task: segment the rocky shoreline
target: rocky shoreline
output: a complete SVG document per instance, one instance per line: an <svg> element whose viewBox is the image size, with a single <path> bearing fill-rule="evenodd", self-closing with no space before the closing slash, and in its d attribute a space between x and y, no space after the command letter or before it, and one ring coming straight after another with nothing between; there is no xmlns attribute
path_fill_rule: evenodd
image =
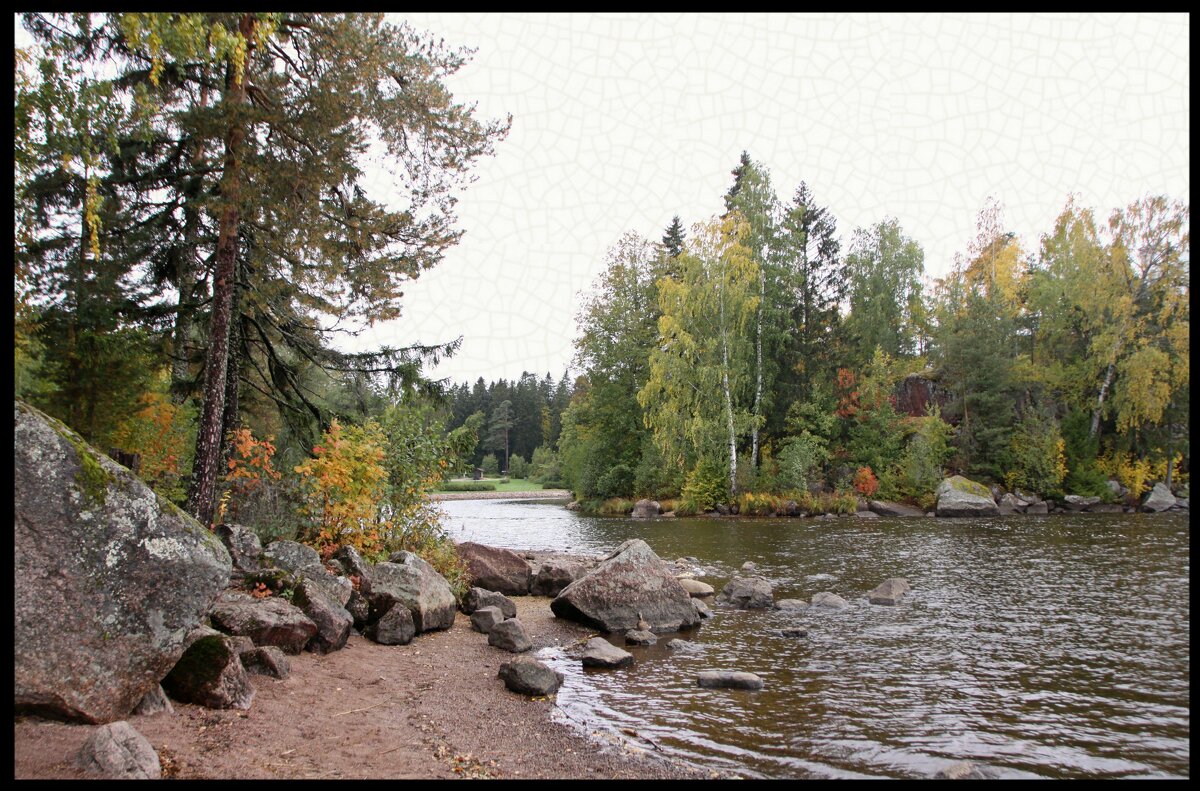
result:
<svg viewBox="0 0 1200 791"><path fill-rule="evenodd" d="M437 492L429 495L430 500L434 501L496 499L569 499L573 496L569 490L559 489L548 489L523 492L485 491L463 492Z"/></svg>

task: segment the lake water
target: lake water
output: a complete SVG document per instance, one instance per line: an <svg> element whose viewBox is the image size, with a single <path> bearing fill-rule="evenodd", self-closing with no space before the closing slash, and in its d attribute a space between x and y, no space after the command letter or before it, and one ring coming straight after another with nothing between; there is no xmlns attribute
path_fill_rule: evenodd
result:
<svg viewBox="0 0 1200 791"><path fill-rule="evenodd" d="M554 648L542 653L567 679L557 698L562 717L588 731L636 733L635 743L723 773L775 778L920 778L963 759L986 765L1002 778L1189 778L1190 695L1189 546L1187 514L1082 514L972 519L917 518L802 520L683 519L650 521L579 516L556 503L479 500L443 503L452 538L511 548L590 553L610 551L628 538L643 538L663 560L694 556L717 592L747 559L775 585L775 598L808 598L820 591L834 591L852 604L840 612L740 611L711 604L716 616L685 634L662 636L655 647L629 647L636 664L617 671L586 670ZM696 675L705 668L754 671L766 681L762 692L698 689ZM913 589L898 607L869 605L864 594L889 577L906 577ZM780 638L771 631L792 625L808 628L806 638ZM665 642L675 635L695 642L693 650L670 651Z"/></svg>

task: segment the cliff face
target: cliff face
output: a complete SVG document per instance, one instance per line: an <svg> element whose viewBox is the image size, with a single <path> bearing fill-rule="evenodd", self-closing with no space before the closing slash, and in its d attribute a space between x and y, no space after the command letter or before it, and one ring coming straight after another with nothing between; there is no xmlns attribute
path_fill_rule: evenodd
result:
<svg viewBox="0 0 1200 791"><path fill-rule="evenodd" d="M897 412L902 415L917 417L924 416L928 407L935 403L943 411L943 418L952 423L958 422L950 419L945 415L946 409L952 399L951 393L942 387L927 372L911 374L898 383L895 391Z"/></svg>

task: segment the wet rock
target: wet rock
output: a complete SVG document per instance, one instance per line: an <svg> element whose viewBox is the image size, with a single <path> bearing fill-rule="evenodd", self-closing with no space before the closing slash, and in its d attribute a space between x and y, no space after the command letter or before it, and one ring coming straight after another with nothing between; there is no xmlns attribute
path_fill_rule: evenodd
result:
<svg viewBox="0 0 1200 791"><path fill-rule="evenodd" d="M587 568L584 564L574 561L553 559L542 562L530 584L530 591L531 595L554 597L573 582L584 576L587 572Z"/></svg>
<svg viewBox="0 0 1200 791"><path fill-rule="evenodd" d="M807 609L809 605L808 602L798 599L782 599L775 602L775 608L781 610L802 610Z"/></svg>
<svg viewBox="0 0 1200 791"><path fill-rule="evenodd" d="M263 550L263 557L266 563L273 567L284 569L294 574L301 569L312 566L322 566L320 555L315 549L297 542L288 540L277 540L269 543Z"/></svg>
<svg viewBox="0 0 1200 791"><path fill-rule="evenodd" d="M968 779L978 780L983 779L994 779L999 775L989 767L979 765L971 761L961 761L940 769L933 775L933 779L947 779L951 780Z"/></svg>
<svg viewBox="0 0 1200 791"><path fill-rule="evenodd" d="M83 745L77 757L79 765L91 777L120 780L155 779L161 778L161 764L157 753L147 738L127 722L122 720L96 728Z"/></svg>
<svg viewBox="0 0 1200 791"><path fill-rule="evenodd" d="M701 672L697 678L697 685L704 688L728 688L752 690L761 690L764 686L764 682L760 677L753 673L743 671L712 670Z"/></svg>
<svg viewBox="0 0 1200 791"><path fill-rule="evenodd" d="M676 638L669 640L666 644L666 648L673 650L692 650L700 647L699 643Z"/></svg>
<svg viewBox="0 0 1200 791"><path fill-rule="evenodd" d="M256 692L238 655L224 636L209 636L196 641L183 655L175 666L162 681L162 688L175 700L217 709L248 709Z"/></svg>
<svg viewBox="0 0 1200 791"><path fill-rule="evenodd" d="M998 510L1001 515L1011 515L1023 512L1026 506L1012 493L1005 493L1000 498L998 502Z"/></svg>
<svg viewBox="0 0 1200 791"><path fill-rule="evenodd" d="M886 501L871 500L869 503L869 509L873 512L881 516L910 516L915 517L924 516L924 512L921 509L897 503Z"/></svg>
<svg viewBox="0 0 1200 791"><path fill-rule="evenodd" d="M595 637L587 642L582 658L582 664L586 667L615 668L631 665L635 659L632 654L613 645L603 638Z"/></svg>
<svg viewBox="0 0 1200 791"><path fill-rule="evenodd" d="M664 562L640 538L627 541L584 576L567 586L550 604L556 616L571 619L610 633L627 631L644 618L655 632L675 631L696 624L700 617L691 603L692 599Z"/></svg>
<svg viewBox="0 0 1200 791"><path fill-rule="evenodd" d="M739 609L770 609L774 607L773 588L768 581L760 577L746 577L736 576L727 583L716 600L720 603L729 604Z"/></svg>
<svg viewBox="0 0 1200 791"><path fill-rule="evenodd" d="M517 618L511 618L494 625L488 633L488 644L495 647L514 653L521 653L531 650L533 645L522 623Z"/></svg>
<svg viewBox="0 0 1200 791"><path fill-rule="evenodd" d="M210 619L215 626L225 633L250 637L257 646L274 645L291 654L299 654L317 631L317 625L296 606L278 597L255 598L246 594L234 591L223 591L210 612Z"/></svg>
<svg viewBox="0 0 1200 791"><path fill-rule="evenodd" d="M215 527L214 531L229 553L232 563L233 569L243 572L258 570L263 549L260 539L252 529L232 523L225 523Z"/></svg>
<svg viewBox="0 0 1200 791"><path fill-rule="evenodd" d="M860 518L875 519L879 518L879 515L871 511L867 510L860 510L856 512L855 516Z"/></svg>
<svg viewBox="0 0 1200 791"><path fill-rule="evenodd" d="M531 575L529 564L517 553L507 549L492 547L472 542L464 542L457 545L459 555L466 564L474 585L486 589L509 595L526 595L530 593Z"/></svg>
<svg viewBox="0 0 1200 791"><path fill-rule="evenodd" d="M159 496L125 467L96 451L62 423L19 401L15 401L13 475L14 507L14 711L90 723L111 722L128 716L146 694L155 688L183 653L182 640L203 618L217 595L229 582L232 566L228 551L211 531Z"/></svg>
<svg viewBox="0 0 1200 791"><path fill-rule="evenodd" d="M754 572L757 568L757 564L752 561L746 561L741 566L740 570L744 572Z"/></svg>
<svg viewBox="0 0 1200 791"><path fill-rule="evenodd" d="M953 476L944 480L937 489L936 515L942 517L994 516L999 514L998 508L991 491L985 486L961 476Z"/></svg>
<svg viewBox="0 0 1200 791"><path fill-rule="evenodd" d="M1141 510L1148 512L1158 512L1166 510L1170 508L1176 504L1176 499L1162 482L1157 482L1152 489L1146 496L1141 505Z"/></svg>
<svg viewBox="0 0 1200 791"><path fill-rule="evenodd" d="M151 715L159 713L174 714L173 706L163 690L160 683L146 693L131 713L138 715Z"/></svg>
<svg viewBox="0 0 1200 791"><path fill-rule="evenodd" d="M429 564L414 553L403 551L392 555L390 561L377 564L372 571L371 592L368 597L371 607L372 619L379 619L396 604L409 608L417 633L449 628L453 625L457 604L448 582Z"/></svg>
<svg viewBox="0 0 1200 791"><path fill-rule="evenodd" d="M461 608L464 614L470 615L485 607L494 607L500 610L504 618L511 618L516 616L516 608L514 603L501 593L472 586L464 597Z"/></svg>
<svg viewBox="0 0 1200 791"><path fill-rule="evenodd" d="M706 619L713 617L713 613L706 603L698 598L692 598L692 604L695 612L699 618Z"/></svg>
<svg viewBox="0 0 1200 791"><path fill-rule="evenodd" d="M290 663L283 651L274 646L264 646L240 653L240 659L247 672L254 675L262 675L278 679L286 679L290 673Z"/></svg>
<svg viewBox="0 0 1200 791"><path fill-rule="evenodd" d="M782 637L789 638L801 638L807 636L807 629L795 627L790 627L777 630L774 630L774 633Z"/></svg>
<svg viewBox="0 0 1200 791"><path fill-rule="evenodd" d="M519 657L501 665L497 676L504 681L506 688L517 693L533 696L542 696L552 694L560 688L564 679L563 675L553 670L543 663L531 657Z"/></svg>
<svg viewBox="0 0 1200 791"><path fill-rule="evenodd" d="M911 589L905 578L890 578L882 583L868 594L870 604L896 606L902 597Z"/></svg>
<svg viewBox="0 0 1200 791"><path fill-rule="evenodd" d="M840 610L849 607L848 602L841 597L831 592L820 592L815 594L811 598L811 607L818 609Z"/></svg>
<svg viewBox="0 0 1200 791"><path fill-rule="evenodd" d="M661 513L661 505L656 501L648 499L642 499L637 501L631 513L631 518L638 519L655 518Z"/></svg>
<svg viewBox="0 0 1200 791"><path fill-rule="evenodd" d="M1042 502L1032 503L1026 507L1025 512L1028 515L1045 515L1049 513L1049 505L1043 501Z"/></svg>
<svg viewBox="0 0 1200 791"><path fill-rule="evenodd" d="M715 592L713 587L697 580L686 578L680 578L680 584L689 595L693 597L703 597L712 595Z"/></svg>
<svg viewBox="0 0 1200 791"><path fill-rule="evenodd" d="M498 607L492 606L486 606L475 610L470 617L472 627L474 630L483 634L488 634L494 626L504 621L505 617L504 613Z"/></svg>
<svg viewBox="0 0 1200 791"><path fill-rule="evenodd" d="M376 622L367 626L364 632L364 636L381 645L406 645L415 637L417 630L410 610L403 606L393 606Z"/></svg>
<svg viewBox="0 0 1200 791"><path fill-rule="evenodd" d="M317 627L317 631L310 639L306 647L315 653L324 654L339 650L346 645L353 622L351 615L339 604L330 598L323 587L310 578L304 578L296 588L293 600Z"/></svg>
<svg viewBox="0 0 1200 791"><path fill-rule="evenodd" d="M657 637L650 631L636 629L627 631L624 636L625 644L640 645L651 645L657 643Z"/></svg>

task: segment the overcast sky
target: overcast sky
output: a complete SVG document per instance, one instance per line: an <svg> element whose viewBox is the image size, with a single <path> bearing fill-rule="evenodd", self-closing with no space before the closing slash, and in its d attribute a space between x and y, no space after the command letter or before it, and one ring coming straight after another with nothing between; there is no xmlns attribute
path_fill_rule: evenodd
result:
<svg viewBox="0 0 1200 791"><path fill-rule="evenodd" d="M355 346L443 342L463 335L462 351L428 374L456 381L518 377L524 369L558 379L570 361L579 299L601 269L606 250L627 230L658 240L675 213L688 227L723 211L722 199L743 149L768 168L778 196L788 200L802 179L835 216L845 246L854 228L892 217L924 247L927 272L940 276L972 237L976 215L990 195L1002 202L1007 223L1033 252L1072 191L1102 216L1149 192L1190 201L1189 18L1185 15L864 15L468 14L403 14L413 27L478 52L448 84L458 100L476 102L482 118L513 116L512 133L475 170L478 180L461 195L458 214L465 236L439 266L406 289L406 315L361 335Z"/></svg>

